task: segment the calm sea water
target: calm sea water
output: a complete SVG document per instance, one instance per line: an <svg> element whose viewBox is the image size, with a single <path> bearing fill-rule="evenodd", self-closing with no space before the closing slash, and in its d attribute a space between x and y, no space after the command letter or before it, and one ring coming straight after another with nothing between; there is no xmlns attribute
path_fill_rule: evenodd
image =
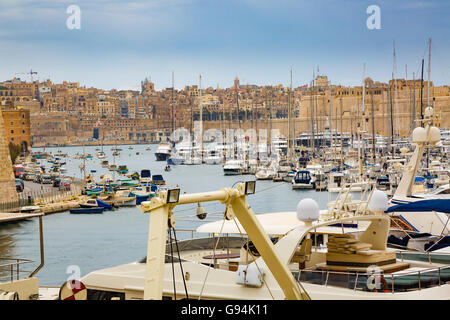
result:
<svg viewBox="0 0 450 320"><path fill-rule="evenodd" d="M136 207L130 207L95 215L72 215L68 212L58 213L45 216L43 220L45 251L45 265L37 274L40 285L60 286L78 266L82 276L92 271L138 260L145 256L150 215L141 213ZM231 186L238 181L254 180L254 176L224 176L221 165L172 166L172 172L164 172L165 162L157 162L154 155L157 145L151 145L151 150L145 150L149 145L133 145L131 150L128 145L122 145L121 155L115 158L116 165L127 165L130 173L144 169L150 169L153 174L162 174L169 187L180 187L182 192L190 193L212 191ZM309 190L292 190L291 185L285 182L256 181L256 194L247 197L248 202L256 213L295 211L298 202L305 197L313 198L320 204L321 210L326 207L327 202L335 198L337 194L331 194ZM32 220L0 225L0 257L19 257L37 261L24 269L33 270L40 262L38 222L37 218ZM210 203L203 205L209 214L207 219L200 221L195 216L196 205L187 205L175 208L176 229L196 229L202 222L220 219L224 209L224 205ZM83 160L72 159L74 154L83 152L83 147L62 147L61 151L68 154L67 163L67 174L79 178L83 177L79 167ZM94 159L85 161L87 171L96 170L94 177L110 172L100 166L101 161L95 157L97 146L85 147L85 152L93 155ZM104 151L107 155L107 161L113 162L111 146L105 146ZM176 233L179 238L191 237L191 232L181 232ZM56 153L58 148L46 148L46 151ZM32 151L42 151L42 148L36 148Z"/></svg>

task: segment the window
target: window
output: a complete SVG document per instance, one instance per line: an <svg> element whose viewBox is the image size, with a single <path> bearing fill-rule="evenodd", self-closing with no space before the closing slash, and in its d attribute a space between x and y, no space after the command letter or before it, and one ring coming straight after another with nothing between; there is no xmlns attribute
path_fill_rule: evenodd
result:
<svg viewBox="0 0 450 320"><path fill-rule="evenodd" d="M14 130L11 130L12 135L14 132Z"/></svg>

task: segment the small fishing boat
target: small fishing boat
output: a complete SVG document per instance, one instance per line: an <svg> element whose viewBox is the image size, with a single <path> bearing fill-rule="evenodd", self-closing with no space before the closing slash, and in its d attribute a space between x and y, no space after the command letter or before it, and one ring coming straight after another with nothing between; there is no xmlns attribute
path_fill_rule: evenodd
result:
<svg viewBox="0 0 450 320"><path fill-rule="evenodd" d="M137 172L135 172L133 173L129 176L132 180L139 180L140 178L140 174Z"/></svg>
<svg viewBox="0 0 450 320"><path fill-rule="evenodd" d="M131 190L129 195L133 197L133 196L136 197L136 205L138 205L145 201L147 201L151 198L155 196L157 188L155 185L149 185L145 186L139 187L134 188Z"/></svg>
<svg viewBox="0 0 450 320"><path fill-rule="evenodd" d="M83 208L103 208L108 210L112 210L113 208L112 204L109 204L99 199L89 199L84 203L80 204L80 207Z"/></svg>
<svg viewBox="0 0 450 320"><path fill-rule="evenodd" d="M102 214L105 208L103 207L93 207L91 208L80 208L70 209L70 213L73 214Z"/></svg>
<svg viewBox="0 0 450 320"><path fill-rule="evenodd" d="M142 169L141 171L140 178L140 182L143 183L151 183L152 179L151 178L151 171L147 169Z"/></svg>
<svg viewBox="0 0 450 320"><path fill-rule="evenodd" d="M157 185L165 185L166 183L162 175L153 175L152 178L152 184Z"/></svg>
<svg viewBox="0 0 450 320"><path fill-rule="evenodd" d="M132 178L125 178L123 179L118 179L118 181L120 185L120 187L125 188L135 187L139 185L139 181L131 179Z"/></svg>
<svg viewBox="0 0 450 320"><path fill-rule="evenodd" d="M102 187L92 187L94 188L86 189L85 191L87 196L97 195L101 194L104 190L104 188Z"/></svg>
<svg viewBox="0 0 450 320"><path fill-rule="evenodd" d="M128 169L126 165L119 165L118 169L117 170L120 174L124 174L128 173Z"/></svg>

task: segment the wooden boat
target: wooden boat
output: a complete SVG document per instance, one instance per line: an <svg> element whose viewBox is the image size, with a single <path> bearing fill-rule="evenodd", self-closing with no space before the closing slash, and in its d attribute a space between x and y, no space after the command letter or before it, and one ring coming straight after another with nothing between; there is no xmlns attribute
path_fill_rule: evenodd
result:
<svg viewBox="0 0 450 320"><path fill-rule="evenodd" d="M103 208L108 210L112 210L112 204L109 204L99 199L89 199L84 203L80 204L80 207L83 208Z"/></svg>

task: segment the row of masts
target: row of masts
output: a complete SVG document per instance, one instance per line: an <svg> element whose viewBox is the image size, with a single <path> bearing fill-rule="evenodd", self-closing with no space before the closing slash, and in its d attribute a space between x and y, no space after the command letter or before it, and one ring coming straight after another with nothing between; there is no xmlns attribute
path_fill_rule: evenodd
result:
<svg viewBox="0 0 450 320"><path fill-rule="evenodd" d="M395 134L394 126L398 131L400 126L398 116L394 124L394 110L399 113L398 95L396 73L397 72L395 42L393 44L393 66L392 77L394 88L394 93L389 86L388 93L389 115L390 119L389 138L391 145L391 155L396 153L394 140ZM358 141L358 156L361 168L360 173L362 176L362 156L364 152L361 142L362 133L367 132L366 123L366 83L365 79L366 65L364 62L363 67L361 112L357 112L357 130L356 134ZM292 86L292 68L290 71L290 85L288 91L288 135L287 139L288 147L287 156L288 160L294 160L295 156L295 131L296 107L293 107ZM313 70L313 78L311 82L310 93L311 96L309 110L311 124L310 141L310 150L314 155L316 151L315 140L315 135L316 131L315 127L318 122L318 97L315 80L317 76ZM200 138L199 145L202 149L203 141L203 111L202 88L202 77L200 74L199 79L199 109L200 117L199 122ZM376 161L375 132L375 128L373 91L371 89L370 93L371 121L373 161ZM270 146L272 126L272 103L268 103L267 92L264 105L267 110L266 125L268 132L267 146ZM416 120L416 98L415 74L413 71L413 96L411 110L411 128L414 128ZM430 91L431 39L428 40L428 71L427 94L427 105L430 106ZM420 120L423 120L423 82L424 60L422 58L420 101ZM236 109L238 129L241 129L239 102L239 89L237 85L235 89L236 101ZM175 129L174 98L174 74L172 71L172 133ZM330 94L329 103L329 113L328 126L331 133L333 128L332 113L332 97ZM253 101L252 110L252 127L257 129L258 123L258 114L255 115L255 107ZM343 114L347 112L342 109L342 99L340 99L340 117L341 137L343 136ZM225 110L223 110L223 115L221 121L221 129L225 132ZM191 107L191 133L193 136L193 113ZM336 129L338 128L338 116L336 115ZM354 117L351 110L351 122ZM229 126L231 128L231 117L230 115ZM385 117L384 112L385 108L383 108L383 120ZM343 148L341 139L341 154ZM407 65L405 70L407 78ZM350 128L353 130L353 123ZM335 140L333 145L337 145Z"/></svg>

